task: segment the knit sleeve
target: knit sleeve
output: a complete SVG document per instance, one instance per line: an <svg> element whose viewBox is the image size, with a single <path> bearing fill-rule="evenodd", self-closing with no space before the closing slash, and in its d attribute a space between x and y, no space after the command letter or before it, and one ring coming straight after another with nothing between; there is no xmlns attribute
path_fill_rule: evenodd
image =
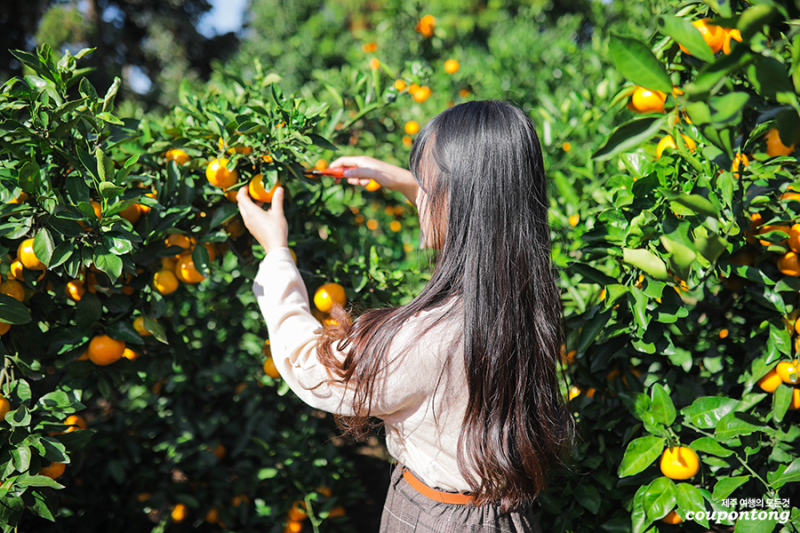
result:
<svg viewBox="0 0 800 533"><path fill-rule="evenodd" d="M273 360L278 371L291 389L303 401L314 408L333 413L348 416L354 416L354 389L338 383L326 383L333 375L319 360L316 347L324 329L311 313L308 292L288 248L279 248L269 252L260 265L253 287L259 307L268 329ZM387 358L388 363L378 377L375 386L375 397L371 406L371 416L382 417L388 416L418 401L427 394L428 383L418 377L411 367L412 358L395 356L402 350L402 342L393 342ZM348 351L337 351L335 341L332 347L336 358L343 362Z"/></svg>

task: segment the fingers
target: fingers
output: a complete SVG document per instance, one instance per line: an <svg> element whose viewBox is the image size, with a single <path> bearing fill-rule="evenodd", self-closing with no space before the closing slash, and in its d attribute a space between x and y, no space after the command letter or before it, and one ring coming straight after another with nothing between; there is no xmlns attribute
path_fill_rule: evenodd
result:
<svg viewBox="0 0 800 533"><path fill-rule="evenodd" d="M278 187L273 194L270 211L274 212L275 215L283 217L284 215L283 205L284 195L284 191L283 187Z"/></svg>
<svg viewBox="0 0 800 533"><path fill-rule="evenodd" d="M357 156L344 156L338 158L331 163L330 162L329 168L335 168L343 166L357 166L362 163L363 157Z"/></svg>

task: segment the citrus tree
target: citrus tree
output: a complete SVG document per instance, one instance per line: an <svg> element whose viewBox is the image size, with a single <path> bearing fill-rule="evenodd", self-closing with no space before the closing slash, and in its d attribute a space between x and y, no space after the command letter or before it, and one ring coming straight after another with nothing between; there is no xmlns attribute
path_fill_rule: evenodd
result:
<svg viewBox="0 0 800 533"><path fill-rule="evenodd" d="M796 412L800 409L797 329L800 268L797 263L800 205L797 147L800 143L800 36L796 11L771 2L732 7L728 2L674 3L656 17L657 25L646 39L614 34L608 42L608 54L627 83L611 102L615 112L635 115L614 130L592 156L603 172L590 187L591 198L575 231L581 239L563 282L569 336L562 357L573 385L567 393L581 429L581 439L572 456L574 468L540 498L544 520L554 524L553 530L670 531L690 520L704 527L733 526L735 531L797 531L800 524L797 484L800 479L800 431Z"/></svg>
<svg viewBox="0 0 800 533"><path fill-rule="evenodd" d="M76 63L91 49L56 60L46 45L34 53L14 52L32 73L9 81L0 92L0 192L2 220L0 227L0 325L4 366L0 376L0 466L0 524L4 530L48 530L46 519L73 530L194 528L204 523L234 529L258 527L267 531L348 530L344 506L363 492L352 476L352 465L331 441L332 418L310 409L288 392L271 363L267 333L250 287L263 251L243 229L234 192L246 186L254 198L268 202L278 181L285 187L291 247L311 293L326 283L334 296L362 306L376 306L397 297L404 275L388 270L378 248L353 247L351 236L336 229L352 220L352 199L381 199L383 191L359 191L305 175L323 150L337 149L323 135L332 123L327 104L283 94L275 82L280 78L255 64L247 76L219 71L200 94L184 86L180 104L164 116L140 118L115 116L114 101L119 82L100 94L83 76ZM396 91L359 83L353 97L390 104ZM314 309L320 322L332 323L326 312ZM394 216L410 209L389 205Z"/></svg>

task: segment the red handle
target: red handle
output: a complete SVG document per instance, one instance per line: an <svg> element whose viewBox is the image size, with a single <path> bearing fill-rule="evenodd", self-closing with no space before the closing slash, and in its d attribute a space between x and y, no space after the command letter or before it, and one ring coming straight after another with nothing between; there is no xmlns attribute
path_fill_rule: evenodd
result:
<svg viewBox="0 0 800 533"><path fill-rule="evenodd" d="M330 168L323 170L318 173L336 178L344 178L344 171L353 168L357 167L337 167L335 168Z"/></svg>

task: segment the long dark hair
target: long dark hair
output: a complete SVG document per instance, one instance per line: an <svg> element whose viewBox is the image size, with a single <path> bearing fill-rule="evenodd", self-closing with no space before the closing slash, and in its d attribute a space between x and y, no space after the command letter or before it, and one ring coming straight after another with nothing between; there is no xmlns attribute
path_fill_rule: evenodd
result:
<svg viewBox="0 0 800 533"><path fill-rule="evenodd" d="M436 309L456 299L464 336L452 345L461 349L469 392L457 453L460 474L467 480L477 505L493 503L505 510L529 503L545 488L548 474L569 449L575 425L559 388L558 362L562 340L562 307L551 258L547 195L542 153L533 122L521 109L507 102L492 100L461 103L439 114L422 129L411 150L409 167L420 188L427 194L425 210L433 232L424 238L438 250L432 277L420 294L406 306L366 311L354 323L340 306L332 312L340 326L327 328L317 348L321 361L333 371L336 381L355 388L355 418L337 418L342 430L357 435L368 428L375 378L386 363L388 347L404 323L420 311ZM351 349L342 364L334 357L331 344L337 340L339 350ZM435 323L448 319L449 315L442 315Z"/></svg>

